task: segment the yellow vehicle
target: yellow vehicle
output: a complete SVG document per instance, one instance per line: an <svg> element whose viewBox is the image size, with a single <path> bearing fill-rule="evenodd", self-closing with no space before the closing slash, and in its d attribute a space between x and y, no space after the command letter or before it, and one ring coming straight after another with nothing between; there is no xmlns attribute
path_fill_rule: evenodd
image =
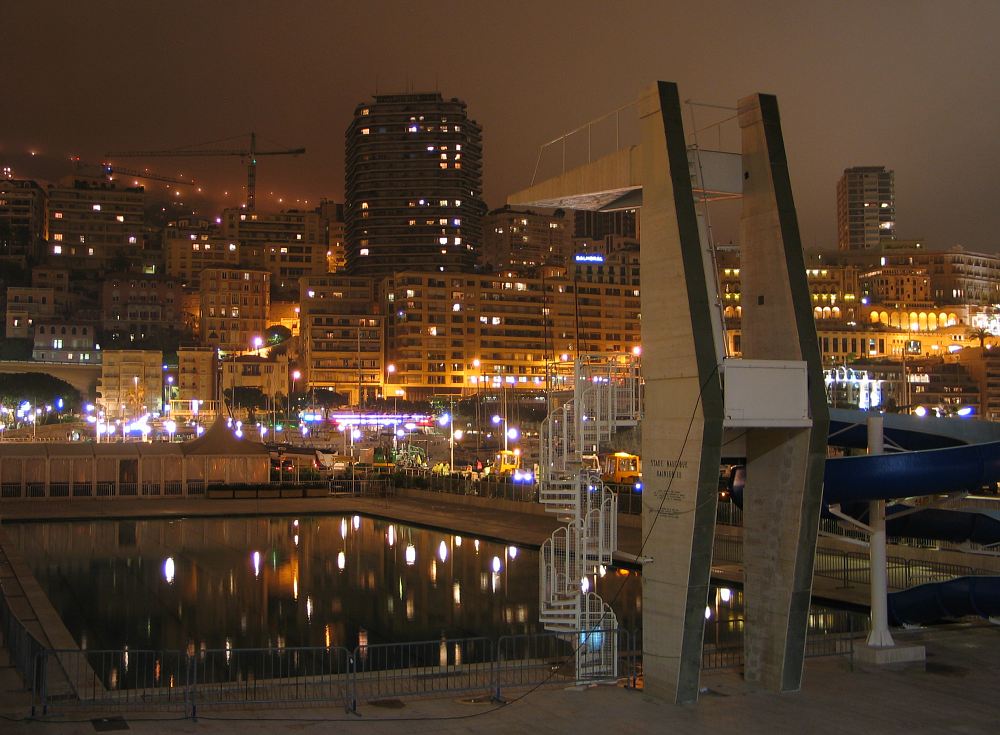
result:
<svg viewBox="0 0 1000 735"><path fill-rule="evenodd" d="M617 484L635 483L641 481L641 461L639 456L623 452L618 452L604 456L601 465L602 481Z"/></svg>
<svg viewBox="0 0 1000 735"><path fill-rule="evenodd" d="M520 450L500 450L494 458L492 474L501 475L509 475L521 468L521 457Z"/></svg>

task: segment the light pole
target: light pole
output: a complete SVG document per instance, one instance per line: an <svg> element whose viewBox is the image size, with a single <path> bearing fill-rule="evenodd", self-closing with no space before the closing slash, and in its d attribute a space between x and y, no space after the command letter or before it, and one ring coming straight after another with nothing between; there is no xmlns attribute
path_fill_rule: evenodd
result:
<svg viewBox="0 0 1000 735"><path fill-rule="evenodd" d="M387 397L388 394L386 390L393 377L396 370L395 364L389 363L386 367L386 384L383 389L383 397ZM394 414L395 412L395 399L394 401Z"/></svg>
<svg viewBox="0 0 1000 735"><path fill-rule="evenodd" d="M492 419L493 424L497 425L502 423L503 433L503 445L504 452L508 450L507 422L506 418L498 415L494 415Z"/></svg>
<svg viewBox="0 0 1000 735"><path fill-rule="evenodd" d="M297 381L301 376L300 370L294 370L292 373L292 388L288 397L287 404L287 413L288 415L287 420L291 421L291 398L295 391L295 386Z"/></svg>

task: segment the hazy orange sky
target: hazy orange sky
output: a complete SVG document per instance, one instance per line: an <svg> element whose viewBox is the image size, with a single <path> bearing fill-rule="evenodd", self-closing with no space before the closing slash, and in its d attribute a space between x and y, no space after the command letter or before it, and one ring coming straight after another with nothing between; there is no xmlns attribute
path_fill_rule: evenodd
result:
<svg viewBox="0 0 1000 735"><path fill-rule="evenodd" d="M63 161L71 152L98 162L106 150L171 148L257 131L266 142L308 148L305 157L262 159L257 173L260 207L294 206L295 199L343 198L343 136L356 104L379 92L440 90L446 97L462 97L484 130L486 201L493 208L530 180L540 144L634 99L640 88L659 78L679 82L682 98L733 106L738 97L757 91L778 94L804 245L835 248L835 182L845 166L883 164L896 170L898 237L925 237L930 247L964 246L985 251L1000 250L1000 207L995 206L995 169L1000 157L1000 42L1000 2L712 2L473 2L247 2L176 0L172 2L0 2L0 165L13 165L17 176L42 176L43 162ZM246 177L238 159L172 159L141 162L164 173L196 174L219 204L226 188L235 203ZM737 237L723 216L718 239Z"/></svg>

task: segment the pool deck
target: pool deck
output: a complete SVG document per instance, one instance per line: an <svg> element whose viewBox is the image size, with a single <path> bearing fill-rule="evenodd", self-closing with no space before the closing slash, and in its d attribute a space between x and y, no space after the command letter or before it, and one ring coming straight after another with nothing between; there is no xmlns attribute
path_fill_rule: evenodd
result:
<svg viewBox="0 0 1000 735"><path fill-rule="evenodd" d="M696 705L678 706L654 700L642 692L610 686L565 689L545 688L509 696L508 704L472 703L460 695L431 699L403 699L394 709L360 702L358 715L345 714L340 708L311 708L201 709L197 722L179 718L179 713L164 713L150 717L128 712L55 714L35 721L24 720L27 703L10 669L0 668L0 732L11 735L25 733L70 735L97 731L90 718L105 715L123 717L131 731L139 733L212 733L241 735L247 731L272 733L331 732L388 733L596 733L765 733L996 733L1000 707L996 702L996 682L1000 667L1000 627L978 624L908 632L898 637L906 642L926 644L928 654L926 667L852 671L844 658L809 659L806 663L803 690L781 695L751 690L737 673L709 672L702 677L703 694Z"/></svg>

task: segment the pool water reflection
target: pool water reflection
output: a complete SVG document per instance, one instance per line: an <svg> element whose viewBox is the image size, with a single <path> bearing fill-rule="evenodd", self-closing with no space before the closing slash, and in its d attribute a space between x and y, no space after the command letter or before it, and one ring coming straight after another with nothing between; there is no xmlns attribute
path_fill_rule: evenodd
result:
<svg viewBox="0 0 1000 735"><path fill-rule="evenodd" d="M170 650L340 646L352 650L356 645L531 633L544 630L539 623L538 553L532 550L359 516L323 516L13 524L5 526L76 641L90 650L153 649ZM641 628L641 581L637 573L622 569L597 570L592 579L598 593L613 607L624 629ZM707 642L723 643L743 626L715 623L742 618L742 592L716 586L709 595ZM812 617L825 626L821 610Z"/></svg>

